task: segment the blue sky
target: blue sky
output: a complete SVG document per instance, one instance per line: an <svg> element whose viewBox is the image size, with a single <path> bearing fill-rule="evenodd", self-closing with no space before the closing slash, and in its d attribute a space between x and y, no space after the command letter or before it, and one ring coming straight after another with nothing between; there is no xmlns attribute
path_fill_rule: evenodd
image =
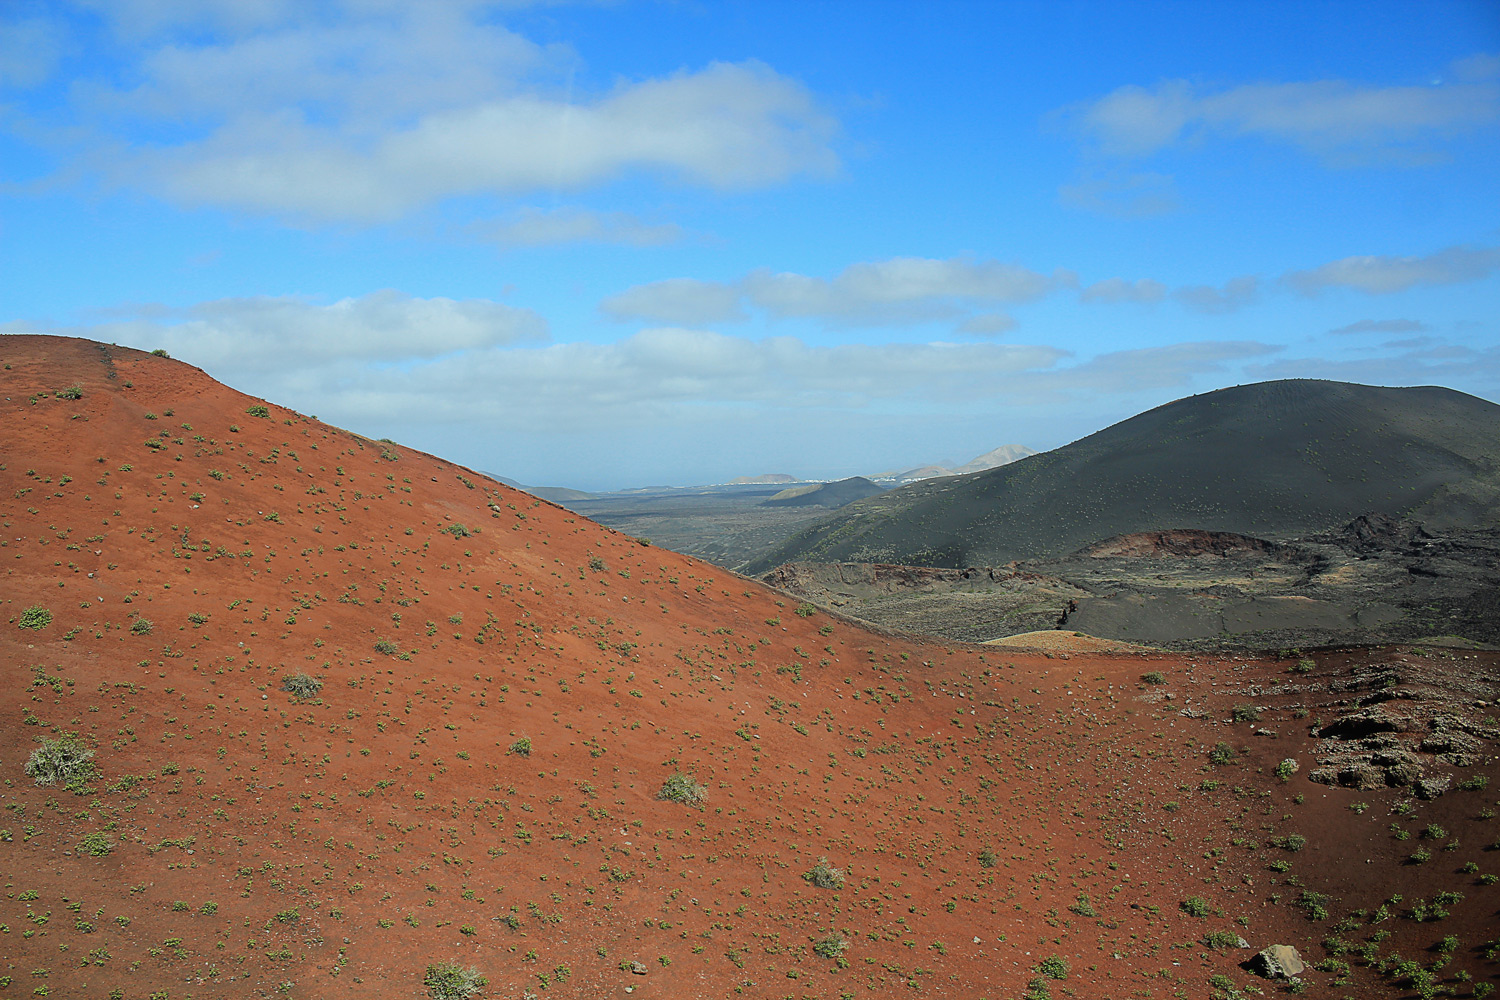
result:
<svg viewBox="0 0 1500 1000"><path fill-rule="evenodd" d="M525 482L595 489L708 482L771 470L821 479L968 458L1003 443L1053 448L1141 410L1190 393L1269 378L1322 377L1389 385L1440 384L1500 401L1500 3L1299 3L625 2L609 4L262 0L9 0L0 7L0 332L54 332L167 351L231 385L374 437L386 437Z"/></svg>

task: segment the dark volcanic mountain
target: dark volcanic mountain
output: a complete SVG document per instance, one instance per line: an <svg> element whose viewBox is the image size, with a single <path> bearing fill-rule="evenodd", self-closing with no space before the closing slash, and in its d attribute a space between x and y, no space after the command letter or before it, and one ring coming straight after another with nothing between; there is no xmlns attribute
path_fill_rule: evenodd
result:
<svg viewBox="0 0 1500 1000"><path fill-rule="evenodd" d="M851 504L751 563L746 572L762 572L787 561L858 561L940 566L995 565L1018 559L1061 555L1110 536L1169 528L1190 528L1280 538L1325 529L1367 512L1414 517L1438 526L1465 527L1493 522L1500 511L1500 405L1442 387L1387 388L1318 380L1287 380L1228 388L1162 405L1059 449L975 475L919 483Z"/></svg>

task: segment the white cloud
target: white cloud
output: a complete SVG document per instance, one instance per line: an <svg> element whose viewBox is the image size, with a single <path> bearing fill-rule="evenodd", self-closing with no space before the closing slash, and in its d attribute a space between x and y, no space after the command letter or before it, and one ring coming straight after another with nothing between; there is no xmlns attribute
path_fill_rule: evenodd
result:
<svg viewBox="0 0 1500 1000"><path fill-rule="evenodd" d="M1296 145L1323 155L1352 151L1383 149L1492 126L1500 119L1500 87L1486 81L1421 87L1361 85L1339 80L1249 84L1218 92L1204 92L1185 80L1167 80L1150 89L1130 84L1074 111L1079 128L1104 154L1122 157L1144 156L1191 138L1212 135L1249 136Z"/></svg>
<svg viewBox="0 0 1500 1000"><path fill-rule="evenodd" d="M1421 322L1407 319L1375 320L1364 319L1327 331L1334 335L1347 335L1371 333L1404 333L1425 331L1429 327Z"/></svg>
<svg viewBox="0 0 1500 1000"><path fill-rule="evenodd" d="M600 310L614 320L645 320L649 322L685 325L701 325L742 320L746 318L740 306L741 293L735 285L684 278L674 278L632 287L600 302Z"/></svg>
<svg viewBox="0 0 1500 1000"><path fill-rule="evenodd" d="M1500 247L1454 246L1423 256L1353 256L1330 262L1309 270L1289 272L1281 280L1304 295L1314 295L1328 288L1340 287L1353 289L1374 295L1396 293L1420 286L1437 286L1483 280L1500 268Z"/></svg>
<svg viewBox="0 0 1500 1000"><path fill-rule="evenodd" d="M604 92L578 92L578 57L565 45L540 45L493 21L491 4L439 1L410 4L355 0L324 4L250 3L188 4L164 1L101 5L101 13L136 42L122 49L127 61L73 87L71 107L80 127L56 133L58 143L76 144L83 135L95 167L120 186L142 188L180 203L222 206L309 221L382 222L453 197L586 188L638 173L716 189L747 189L837 171L836 122L802 84L757 61L718 63L657 78L620 81Z"/></svg>
<svg viewBox="0 0 1500 1000"><path fill-rule="evenodd" d="M1163 300L1166 295L1166 286L1151 279L1141 279L1130 281L1116 277L1097 282L1085 288L1080 294L1080 300L1087 303L1113 304L1126 302L1143 303L1155 303Z"/></svg>
<svg viewBox="0 0 1500 1000"><path fill-rule="evenodd" d="M749 274L742 284L750 300L775 317L816 317L836 322L863 325L897 324L955 317L975 305L1028 302L1043 297L1057 285L1072 279L1063 272L1050 277L1017 265L966 257L939 259L901 257L852 265L830 279L760 269Z"/></svg>
<svg viewBox="0 0 1500 1000"><path fill-rule="evenodd" d="M19 11L18 4L16 9L0 10L0 87L28 87L37 85L49 78L62 54L64 41L55 23L36 17L15 16Z"/></svg>
<svg viewBox="0 0 1500 1000"><path fill-rule="evenodd" d="M733 284L678 278L637 286L602 301L600 309L614 318L692 325L743 319L742 302L747 301L775 318L815 318L840 326L887 326L956 319L960 333L990 335L1013 328L1015 320L1001 314L970 315L975 308L1037 300L1057 287L1077 285L1076 275L1061 269L1049 276L1012 264L966 257L943 259L905 257L852 264L831 279L759 268Z"/></svg>
<svg viewBox="0 0 1500 1000"><path fill-rule="evenodd" d="M244 372L273 375L334 364L398 363L547 337L547 322L535 312L485 300L419 299L388 290L323 305L292 297L231 298L206 302L181 311L157 306L131 307L134 317L63 331L96 339L164 349L228 379Z"/></svg>
<svg viewBox="0 0 1500 1000"><path fill-rule="evenodd" d="M716 64L697 72L625 86L592 103L572 103L535 95L512 96L426 114L410 125L364 137L314 122L298 108L240 116L202 140L143 154L133 163L173 198L305 217L373 221L392 218L452 196L551 189L578 190L640 169L723 190L770 185L802 173L829 174L838 163L828 144L835 129L801 86L760 64Z"/></svg>
<svg viewBox="0 0 1500 1000"><path fill-rule="evenodd" d="M1116 218L1148 218L1168 214L1177 210L1179 205L1175 179L1169 175L1148 172L1119 177L1088 177L1072 184L1059 186L1059 200L1067 207L1085 210Z"/></svg>
<svg viewBox="0 0 1500 1000"><path fill-rule="evenodd" d="M997 336L1015 329L1018 325L1017 321L1010 315L1003 313L980 313L964 318L956 327L957 332L973 336L986 337Z"/></svg>
<svg viewBox="0 0 1500 1000"><path fill-rule="evenodd" d="M1225 314L1237 311L1245 306L1257 301L1259 294L1259 279L1254 276L1242 276L1229 280L1221 289L1210 286L1186 286L1175 290L1172 295L1186 307L1197 312L1212 314Z"/></svg>
<svg viewBox="0 0 1500 1000"><path fill-rule="evenodd" d="M945 412L1081 393L1132 393L1156 386L1180 384L1217 366L1274 349L1250 343L1184 344L1104 355L1069 365L1070 352L1051 346L983 342L814 345L794 337L751 338L682 327L650 327L614 343L534 343L544 335L544 323L530 312L483 300L414 299L390 290L323 306L296 299L225 299L179 310L153 306L126 307L128 317L57 331L149 348L159 347L241 388L352 425L442 425L551 431L682 424L706 413L856 409L874 413Z"/></svg>
<svg viewBox="0 0 1500 1000"><path fill-rule="evenodd" d="M684 231L675 224L650 224L629 213L617 212L598 212L577 208L563 208L551 210L525 209L511 220L473 227L477 234L504 247L533 247L585 242L641 247L667 245L682 240Z"/></svg>
<svg viewBox="0 0 1500 1000"><path fill-rule="evenodd" d="M416 424L450 423L541 432L673 425L734 406L760 412L831 408L840 410L896 405L947 405L988 395L999 378L1055 365L1066 353L1050 347L985 344L922 344L815 346L789 336L757 340L686 328L649 328L613 344L577 343L478 349L393 368L340 361L300 371L263 366L255 391L357 425L394 421ZM177 355L198 364L190 349Z"/></svg>

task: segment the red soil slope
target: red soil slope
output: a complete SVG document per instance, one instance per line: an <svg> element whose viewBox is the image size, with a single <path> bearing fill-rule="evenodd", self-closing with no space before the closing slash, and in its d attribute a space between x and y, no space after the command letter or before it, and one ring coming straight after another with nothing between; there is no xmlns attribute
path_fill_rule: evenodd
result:
<svg viewBox="0 0 1500 1000"><path fill-rule="evenodd" d="M1310 963L1338 952L1351 971L1308 971L1319 996L1389 995L1402 982L1392 952L1433 964L1444 935L1460 937L1439 972L1461 996L1498 970L1478 949L1496 933L1494 785L1407 806L1408 789L1357 791L1308 782L1316 751L1305 709L1349 704L1339 685L1376 664L1398 671L1419 654L1393 649L1320 655L1312 674L1287 675L1289 662L1031 653L878 637L713 566L642 544L442 460L349 433L231 391L184 363L68 338L0 337L0 565L0 778L0 997L421 997L428 964L453 960L488 976L490 997L827 997L1206 996L1253 982L1230 938L1295 944ZM99 773L86 793L34 785L22 768L39 741L73 732L95 748ZM1493 653L1451 662L1483 695L1497 680ZM657 797L675 772L705 786L701 809ZM1495 776L1489 742L1456 777ZM299 673L322 680L321 692L300 700L282 686ZM1473 692L1460 713L1480 730L1494 715ZM821 888L803 877L825 857L843 884ZM1455 892L1441 921L1413 903ZM1227 721L1241 701L1261 707L1257 725ZM1051 957L1066 963L1066 979L1035 979ZM1221 740L1236 754L1215 767L1205 755ZM1295 854L1270 843L1293 832L1307 841ZM1283 757L1301 764L1289 782L1272 774ZM1436 855L1424 864L1404 863L1420 844Z"/></svg>

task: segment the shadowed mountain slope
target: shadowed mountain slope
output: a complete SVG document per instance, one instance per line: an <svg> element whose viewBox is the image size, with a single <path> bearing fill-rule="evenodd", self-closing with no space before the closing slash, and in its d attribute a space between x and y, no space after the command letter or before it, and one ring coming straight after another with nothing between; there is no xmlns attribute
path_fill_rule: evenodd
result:
<svg viewBox="0 0 1500 1000"><path fill-rule="evenodd" d="M1371 960L1435 949L1447 933L1465 942L1442 975L1492 979L1500 966L1479 954L1500 890L1487 880L1495 831L1472 790L1403 808L1402 823L1452 829L1453 849L1422 868L1385 831L1399 789L1352 790L1272 776L1283 757L1314 764L1335 724L1368 691L1400 693L1359 717L1401 746L1404 780L1491 774L1495 656L1461 666L1397 650L1332 654L1293 677L1286 661L1036 653L882 637L704 563L636 541L443 460L341 430L230 390L185 364L132 350L59 337L0 336L0 566L0 874L0 992L78 997L424 998L428 965L451 961L489 978L488 996L695 998L808 996L1001 998L1061 988L1085 997L1153 995L1171 978L1184 995L1207 995L1210 975L1247 985L1233 938L1293 944L1315 959L1332 922L1371 912L1389 894L1448 899L1442 924L1396 919ZM1306 973L1315 988L1357 997L1385 994L1378 972L1362 967ZM1295 836L1302 898L1265 871L1273 840ZM1227 723L1236 702L1254 702L1268 738ZM1345 771L1377 774L1351 745ZM1297 900L1322 892L1318 921ZM48 785L48 760L72 774Z"/></svg>
<svg viewBox="0 0 1500 1000"><path fill-rule="evenodd" d="M986 472L913 485L849 505L746 566L746 572L762 572L787 561L858 561L958 567L1061 555L1110 536L1172 528L1189 528L1279 538L1324 529L1366 513L1416 517L1441 526L1467 526L1493 521L1500 510L1500 405L1440 387L1386 388L1316 380L1288 380L1228 388L1164 404L1069 445Z"/></svg>

